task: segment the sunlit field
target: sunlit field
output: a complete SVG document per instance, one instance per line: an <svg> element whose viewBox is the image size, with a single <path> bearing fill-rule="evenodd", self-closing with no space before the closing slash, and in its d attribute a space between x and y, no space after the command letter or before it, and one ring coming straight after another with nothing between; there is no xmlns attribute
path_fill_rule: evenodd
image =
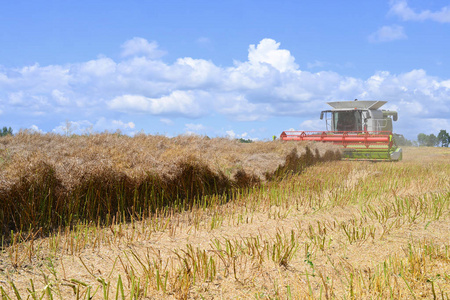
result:
<svg viewBox="0 0 450 300"><path fill-rule="evenodd" d="M89 137L24 136L0 139L1 184L2 210L2 250L0 258L0 284L3 299L308 299L450 299L450 150L446 148L405 148L402 162L340 161L336 149L322 144L306 144L267 142L244 144L229 140L192 137L169 138L144 136L132 138L112 135L96 135Z"/></svg>

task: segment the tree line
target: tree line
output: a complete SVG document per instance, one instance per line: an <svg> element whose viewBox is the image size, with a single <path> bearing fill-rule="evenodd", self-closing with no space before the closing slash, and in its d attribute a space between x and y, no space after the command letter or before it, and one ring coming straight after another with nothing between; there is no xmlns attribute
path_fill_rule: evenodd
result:
<svg viewBox="0 0 450 300"><path fill-rule="evenodd" d="M8 127L3 127L3 128L0 132L0 136L2 136L13 135L13 131L11 127L7 128Z"/></svg>
<svg viewBox="0 0 450 300"><path fill-rule="evenodd" d="M423 133L419 133L417 139L418 145L421 146L426 146L433 147L438 146L445 147L449 147L450 141L450 137L449 132L448 134L446 130L440 130L439 134L437 136L433 134L427 135Z"/></svg>
<svg viewBox="0 0 450 300"><path fill-rule="evenodd" d="M437 136L433 134L428 135L423 133L419 133L417 137L417 141L411 141L406 138L401 134L394 134L394 138L397 145L402 146L422 146L435 147L439 146L444 147L449 147L450 143L450 134L445 130L440 130ZM0 136L4 136L13 135L13 131L11 127L4 126L0 132ZM239 141L243 143L249 143L253 141L249 139L248 140L241 138Z"/></svg>
<svg viewBox="0 0 450 300"><path fill-rule="evenodd" d="M413 141L406 139L403 135L399 134L394 134L394 138L397 145L402 146L418 146L439 147L437 146L445 147L449 147L450 143L450 134L445 130L440 130L439 135L431 134L428 135L423 133L419 133L417 137L417 141Z"/></svg>

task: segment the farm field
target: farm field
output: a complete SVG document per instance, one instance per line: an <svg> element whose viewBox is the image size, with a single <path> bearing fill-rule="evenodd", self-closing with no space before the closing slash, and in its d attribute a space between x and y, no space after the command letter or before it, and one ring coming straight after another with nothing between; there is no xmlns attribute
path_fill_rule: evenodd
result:
<svg viewBox="0 0 450 300"><path fill-rule="evenodd" d="M72 216L72 226L42 220L37 217L22 218L24 225L10 232L14 222L3 222L2 251L0 255L0 284L3 299L179 299L362 299L384 298L405 299L450 299L450 150L446 148L405 148L402 162L335 161L334 148L327 149L324 145L268 142L236 144L221 140L217 142L191 137L153 141L143 138L139 143L132 139L121 140L122 149L114 148L114 137L94 137L92 142L97 148L75 146L59 148L52 138L46 143L44 137L23 136L29 143L2 140L2 171L2 197L12 197L14 187L31 187L17 183L43 182L22 172L52 171L61 194L80 199L80 194L72 194L91 171L100 169L98 178L117 178L130 178L139 183L147 181L146 163L156 157L155 173L179 180L177 170L191 153L202 153L193 162L203 161L200 168L215 179L213 184L208 183L207 176L200 181L192 180L202 192L192 194L194 189L187 189L183 195L193 198L189 203L181 202L176 205L146 205L147 213L131 213L131 217L122 217L114 210L105 210L105 217L95 219L87 210L85 221ZM217 194L200 189L201 184L216 185L222 175L225 188ZM98 198L105 200L112 190L126 198L129 193L108 189ZM59 156L45 155L54 147ZM153 151L137 151L138 145L148 150L152 144ZM313 154L303 155L307 145ZM288 162L302 164L299 170ZM289 156L293 147L299 155ZM23 145L34 145L28 151ZM89 181L96 185L103 181Z"/></svg>

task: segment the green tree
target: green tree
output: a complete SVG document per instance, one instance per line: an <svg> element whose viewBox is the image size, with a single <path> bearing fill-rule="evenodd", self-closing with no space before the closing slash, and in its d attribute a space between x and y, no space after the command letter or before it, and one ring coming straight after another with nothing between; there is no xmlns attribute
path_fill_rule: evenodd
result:
<svg viewBox="0 0 450 300"><path fill-rule="evenodd" d="M254 142L250 139L247 139L241 138L237 140L241 143L251 143Z"/></svg>
<svg viewBox="0 0 450 300"><path fill-rule="evenodd" d="M449 147L450 141L450 134L445 130L440 130L440 131L437 137L438 141L438 144L441 144L441 147Z"/></svg>
<svg viewBox="0 0 450 300"><path fill-rule="evenodd" d="M439 145L439 142L437 136L433 135L435 134L430 134L427 141L426 146L430 147L434 147Z"/></svg>
<svg viewBox="0 0 450 300"><path fill-rule="evenodd" d="M417 139L419 146L425 146L427 142L428 137L427 136L427 135L423 133L419 133Z"/></svg>
<svg viewBox="0 0 450 300"><path fill-rule="evenodd" d="M419 146L425 146L432 147L439 146L440 144L447 147L450 142L447 132L445 130L441 130L439 134L437 136L433 134L427 135L423 133L418 134L418 138L417 139Z"/></svg>
<svg viewBox="0 0 450 300"><path fill-rule="evenodd" d="M2 136L13 135L13 131L11 127L7 128L8 127L3 127L2 131L0 131L0 136Z"/></svg>

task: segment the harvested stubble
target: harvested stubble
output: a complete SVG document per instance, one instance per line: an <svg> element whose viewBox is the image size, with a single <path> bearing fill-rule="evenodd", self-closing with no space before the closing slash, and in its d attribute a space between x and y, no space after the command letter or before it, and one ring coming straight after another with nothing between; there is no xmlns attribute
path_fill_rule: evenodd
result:
<svg viewBox="0 0 450 300"><path fill-rule="evenodd" d="M306 299L450 299L450 246L449 242L450 210L450 150L442 148L407 148L402 162L380 163L339 161L314 165L298 175L289 176L281 180L270 181L237 193L236 197L224 204L208 200L203 207L198 206L180 213L172 210L161 211L139 221L117 222L105 227L100 224L78 224L72 228L66 227L43 238L16 234L11 244L0 251L0 293L3 299ZM215 195L204 198L222 198Z"/></svg>
<svg viewBox="0 0 450 300"><path fill-rule="evenodd" d="M69 226L79 221L100 221L108 223L114 218L121 220L134 216L143 217L165 207L188 208L205 195L217 194L231 197L236 189L246 188L290 173L299 173L307 166L319 161L340 159L340 153L335 147L321 144L270 142L240 143L235 140L194 136L179 136L171 139L163 136L139 135L132 137L109 133L84 136L66 136L21 132L13 137L0 138L0 197L3 209L0 214L0 227L3 235L13 230L36 230L42 228L43 232L62 226Z"/></svg>

